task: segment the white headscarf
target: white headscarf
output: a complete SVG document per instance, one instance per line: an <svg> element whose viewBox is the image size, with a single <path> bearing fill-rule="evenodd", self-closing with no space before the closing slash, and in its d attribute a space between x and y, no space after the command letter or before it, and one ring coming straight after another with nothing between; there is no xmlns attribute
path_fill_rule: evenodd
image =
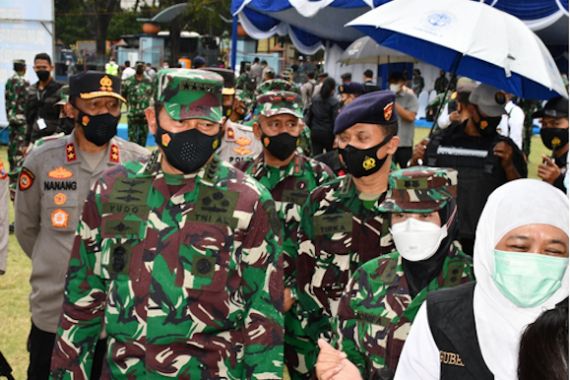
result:
<svg viewBox="0 0 570 380"><path fill-rule="evenodd" d="M496 190L490 195L478 223L474 249L474 269L477 282L474 295L474 310L477 335L484 360L495 376L495 380L516 380L520 337L526 326L535 321L544 310L553 308L557 303L568 297L568 269L564 275L561 287L547 300L542 305L531 308L522 308L515 305L502 295L491 278L494 272L494 248L505 234L518 227L530 224L548 224L559 228L568 234L569 215L568 210L568 197L552 185L537 180L521 179L509 182Z"/></svg>

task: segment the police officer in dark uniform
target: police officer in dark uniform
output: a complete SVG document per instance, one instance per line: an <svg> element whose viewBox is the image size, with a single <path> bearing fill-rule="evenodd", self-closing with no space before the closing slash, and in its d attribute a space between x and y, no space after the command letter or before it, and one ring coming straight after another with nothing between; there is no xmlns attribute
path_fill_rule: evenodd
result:
<svg viewBox="0 0 570 380"><path fill-rule="evenodd" d="M567 169L569 141L568 99L557 97L548 101L544 107L544 109L533 114L532 117L536 118L540 117L542 126L540 133L543 144L552 152L550 157L544 155L542 163L538 166L538 176L543 180L566 192L567 190L564 184L564 179Z"/></svg>
<svg viewBox="0 0 570 380"><path fill-rule="evenodd" d="M470 118L459 123L455 123L431 138L424 149L417 146L412 161L413 166L420 160L429 166L450 167L457 169L459 173L458 190L458 209L460 224L459 238L465 253L472 254L476 225L487 198L496 188L509 181L527 176L527 165L523 154L511 139L500 135L496 130L503 116L506 99L504 93L493 87L481 83L472 91L466 108Z"/></svg>

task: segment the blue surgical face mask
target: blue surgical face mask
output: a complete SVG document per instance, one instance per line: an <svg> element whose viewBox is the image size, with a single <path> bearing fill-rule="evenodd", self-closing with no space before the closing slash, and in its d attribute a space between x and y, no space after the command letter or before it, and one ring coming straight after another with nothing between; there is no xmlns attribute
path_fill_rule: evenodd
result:
<svg viewBox="0 0 570 380"><path fill-rule="evenodd" d="M568 258L551 256L535 253L524 253L495 250L494 254L495 270L493 275L493 279L497 287L502 294L514 304L520 307L525 308L535 307L540 305L551 297L560 287L563 278L568 266Z"/></svg>

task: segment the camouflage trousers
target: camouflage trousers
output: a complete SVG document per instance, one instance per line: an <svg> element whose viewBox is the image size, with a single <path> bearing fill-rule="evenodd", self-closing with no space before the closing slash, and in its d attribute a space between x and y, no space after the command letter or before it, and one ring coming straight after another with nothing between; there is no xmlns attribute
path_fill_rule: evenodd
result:
<svg viewBox="0 0 570 380"><path fill-rule="evenodd" d="M23 163L24 159L23 151L26 145L25 140L26 128L26 124L9 124L9 131L8 160L10 169L9 174L9 185L12 200L15 193L17 181L20 169Z"/></svg>
<svg viewBox="0 0 570 380"><path fill-rule="evenodd" d="M133 142L145 148L148 134L148 125L146 119L143 114L143 117L136 115L138 116L128 116L128 138L130 142Z"/></svg>

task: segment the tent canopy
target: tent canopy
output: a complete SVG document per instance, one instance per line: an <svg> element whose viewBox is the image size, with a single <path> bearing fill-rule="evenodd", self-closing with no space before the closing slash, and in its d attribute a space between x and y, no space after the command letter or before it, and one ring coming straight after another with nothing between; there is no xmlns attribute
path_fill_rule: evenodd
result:
<svg viewBox="0 0 570 380"><path fill-rule="evenodd" d="M236 0L232 0L232 14L237 15L247 33L254 38L259 39L268 38L276 34L284 36L288 34L298 50L306 54L313 54L321 48L335 44L345 49L350 43L363 36L360 32L351 28L344 28L345 24L368 11L391 0ZM525 22L533 31L538 32L539 36L546 35L550 40L545 43L568 46L568 0L483 0L487 4L517 17Z"/></svg>

